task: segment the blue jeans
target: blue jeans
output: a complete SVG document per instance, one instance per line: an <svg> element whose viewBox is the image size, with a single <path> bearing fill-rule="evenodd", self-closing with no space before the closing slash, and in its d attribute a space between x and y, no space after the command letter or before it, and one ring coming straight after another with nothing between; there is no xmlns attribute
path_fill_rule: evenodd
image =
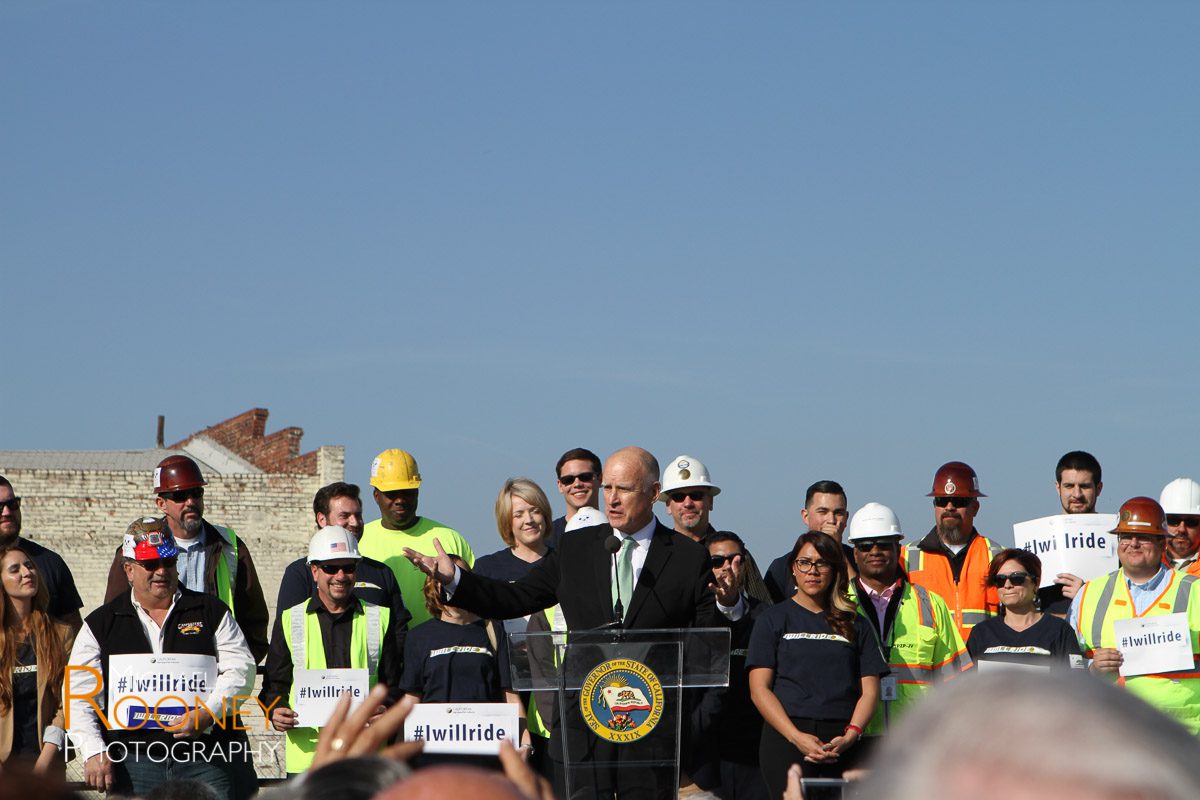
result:
<svg viewBox="0 0 1200 800"><path fill-rule="evenodd" d="M113 760L114 776L113 794L144 795L161 784L173 781L194 780L208 785L224 800L234 800L234 765L221 760L208 761L201 757L195 758L188 739L168 744L161 742L130 744L126 757L117 761L122 752L119 744L113 744L108 751Z"/></svg>

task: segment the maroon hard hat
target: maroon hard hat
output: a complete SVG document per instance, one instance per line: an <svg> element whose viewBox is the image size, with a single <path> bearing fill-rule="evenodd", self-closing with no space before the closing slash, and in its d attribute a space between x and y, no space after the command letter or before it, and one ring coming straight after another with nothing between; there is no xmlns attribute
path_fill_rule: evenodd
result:
<svg viewBox="0 0 1200 800"><path fill-rule="evenodd" d="M1118 515L1118 525L1109 532L1119 534L1126 533L1160 535L1166 536L1166 531L1164 526L1165 514L1160 504L1152 498L1144 496L1139 496L1127 500L1120 508Z"/></svg>
<svg viewBox="0 0 1200 800"><path fill-rule="evenodd" d="M968 498L987 497L979 489L979 482L974 469L964 462L952 461L941 466L935 473L932 490L927 496L932 497L964 497Z"/></svg>
<svg viewBox="0 0 1200 800"><path fill-rule="evenodd" d="M206 483L197 464L189 457L182 455L173 455L162 460L154 471L153 490L155 494L205 486Z"/></svg>

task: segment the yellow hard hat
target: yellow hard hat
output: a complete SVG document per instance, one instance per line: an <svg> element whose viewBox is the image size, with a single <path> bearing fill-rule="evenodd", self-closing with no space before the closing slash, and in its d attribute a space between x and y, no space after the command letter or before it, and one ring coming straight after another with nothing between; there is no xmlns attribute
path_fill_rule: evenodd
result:
<svg viewBox="0 0 1200 800"><path fill-rule="evenodd" d="M382 452L373 461L371 470L370 485L384 492L405 489L417 489L421 484L421 478L416 461L408 452L398 449L390 449Z"/></svg>

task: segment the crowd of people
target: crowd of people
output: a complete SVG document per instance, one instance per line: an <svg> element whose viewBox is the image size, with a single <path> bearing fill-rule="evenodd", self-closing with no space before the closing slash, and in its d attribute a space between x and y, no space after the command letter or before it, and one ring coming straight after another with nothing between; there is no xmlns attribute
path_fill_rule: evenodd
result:
<svg viewBox="0 0 1200 800"><path fill-rule="evenodd" d="M286 772L299 788L323 765L348 755L347 737L298 713L297 687L316 674L358 669L377 687L357 713L363 727L393 725L417 703L507 703L521 721L518 741L500 757L427 755L411 742L392 749L421 774L471 766L513 773L512 758L543 779L522 792L624 797L704 793L734 800L789 796L799 767L808 778L838 778L867 769L875 775L913 744L896 731L927 708L930 690L969 671L991 673L1000 693L1019 669L1025 685L1113 684L1120 704L1145 702L1160 727L1200 734L1200 482L1180 477L1153 497L1128 498L1115 515L1117 570L1085 580L1066 571L1049 578L1033 551L998 546L974 527L983 495L975 470L956 460L936 469L931 488L933 526L909 541L890 507L870 501L851 514L846 491L837 481L819 480L807 490L795 544L762 571L737 532L716 529L710 519L720 489L703 461L681 454L662 469L650 452L630 446L604 460L582 447L563 453L554 470L565 513L555 518L548 495L532 479L509 479L494 504L501 549L478 558L462 534L418 512L421 475L412 454L386 449L372 463L370 483L380 519L366 523L359 486L337 481L316 492L306 556L287 566L279 587L262 587L250 550L235 530L204 519L204 475L187 455L169 455L154 471L151 483L159 514L133 521L116 550L103 605L86 615L67 563L55 552L21 535L21 500L8 480L0 476L0 759L7 774L19 763L39 774L62 774L66 757L81 758L86 786L115 794L144 796L193 780L220 798L246 798L258 791L253 755L238 709L257 702L273 729L284 734ZM553 693L516 691L510 662L526 657L520 633L608 630L717 628L729 630L728 685L684 692L680 771L594 770L585 786L562 756L570 718ZM1188 667L1160 672L1126 670L1118 623L1169 615L1185 619L1192 659ZM1054 476L1063 515L1094 514L1103 486L1099 461L1075 450L1059 459ZM166 696L152 704L119 683L130 668L154 677L141 688ZM589 759L620 761L621 744L589 744ZM277 591L275 621L270 627L265 591ZM377 751L388 741L372 733L364 739ZM663 502L671 528L654 512ZM401 770L386 780L417 780Z"/></svg>

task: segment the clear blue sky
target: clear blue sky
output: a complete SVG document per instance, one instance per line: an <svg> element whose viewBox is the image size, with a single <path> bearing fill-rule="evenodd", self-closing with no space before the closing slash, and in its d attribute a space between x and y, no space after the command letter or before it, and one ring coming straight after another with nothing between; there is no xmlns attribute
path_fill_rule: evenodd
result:
<svg viewBox="0 0 1200 800"><path fill-rule="evenodd" d="M977 525L1007 541L1014 521L1056 512L1052 466L1066 449L1091 449L1106 469L1102 511L1184 474L1200 477L1196 454L1200 103L1199 5L1189 3L839 4L797 3L5 3L0 6L0 92L4 106L0 240L7 347L0 399L2 449L109 449L152 445L157 413L175 438L257 405L270 408L272 427L303 426L306 446L345 444L349 479L365 484L374 453L398 445L416 454L426 479L420 510L465 532L481 553L498 548L491 506L504 478L525 473L553 492L553 461L568 447L648 446L663 462L684 451L705 461L723 489L712 520L743 533L763 560L785 548L799 531L803 489L819 477L841 480L855 509L871 499L893 505L910 535L932 524L926 493L936 466L955 457L975 465L987 494Z"/></svg>

